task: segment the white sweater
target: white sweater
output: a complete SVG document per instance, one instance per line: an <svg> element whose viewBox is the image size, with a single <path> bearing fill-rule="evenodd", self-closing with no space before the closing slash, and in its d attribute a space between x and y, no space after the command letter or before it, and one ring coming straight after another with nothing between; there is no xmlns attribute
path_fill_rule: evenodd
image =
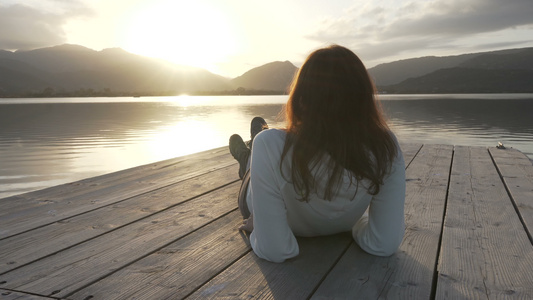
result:
<svg viewBox="0 0 533 300"><path fill-rule="evenodd" d="M247 192L247 204L253 215L254 228L250 238L252 248L259 257L274 262L282 262L299 254L299 248L295 236L319 236L351 231L354 239L363 250L373 255L386 256L393 254L401 243L404 233L405 165L400 149L389 174L385 179L378 195L373 196L367 192L368 181L359 182L359 188L356 194L357 184L351 184L347 173L343 177L343 183L336 192L336 196L330 201L322 199L327 177L324 163L312 170L314 177L324 179L319 183L318 192L310 193L308 202L299 201L299 197L293 184L286 180L290 176L288 160L284 164L285 178L281 175L280 160L285 141L286 133L280 130L272 129L260 132L254 139L250 167L251 176L249 188ZM286 161L291 154L287 153Z"/></svg>

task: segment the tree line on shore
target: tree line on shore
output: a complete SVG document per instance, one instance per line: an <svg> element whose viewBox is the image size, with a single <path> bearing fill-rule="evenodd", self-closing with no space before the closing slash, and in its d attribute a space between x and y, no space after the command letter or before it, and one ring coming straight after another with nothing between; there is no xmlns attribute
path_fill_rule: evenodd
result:
<svg viewBox="0 0 533 300"><path fill-rule="evenodd" d="M115 92L109 88L105 88L100 90L88 89L81 88L74 91L56 90L50 87L46 87L41 91L30 91L7 96L2 98L53 98L76 97L144 97L151 96L155 97L162 96L172 96L183 95L175 91L143 92ZM239 88L232 90L210 91L194 91L186 93L186 95L195 96L228 96L243 95L281 95L286 94L286 91L266 90L256 90L239 87ZM0 97L2 97L1 92Z"/></svg>

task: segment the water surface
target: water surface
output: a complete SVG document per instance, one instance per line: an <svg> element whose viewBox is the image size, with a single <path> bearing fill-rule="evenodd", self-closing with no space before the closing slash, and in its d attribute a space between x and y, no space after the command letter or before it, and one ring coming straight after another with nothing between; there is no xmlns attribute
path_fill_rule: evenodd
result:
<svg viewBox="0 0 533 300"><path fill-rule="evenodd" d="M255 115L263 116L272 127L281 127L283 122L279 115L287 96L207 96L201 97L84 98L16 99L0 99L0 198L76 180L226 145L230 134L239 133L245 138L249 138L249 122ZM515 147L533 158L533 94L492 95L379 95L392 127L400 140L406 142L494 146L500 141L509 147Z"/></svg>

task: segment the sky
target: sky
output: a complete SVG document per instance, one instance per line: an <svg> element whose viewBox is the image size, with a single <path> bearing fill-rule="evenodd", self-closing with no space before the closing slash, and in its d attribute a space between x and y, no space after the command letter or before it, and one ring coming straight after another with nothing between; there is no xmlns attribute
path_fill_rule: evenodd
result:
<svg viewBox="0 0 533 300"><path fill-rule="evenodd" d="M135 54L164 59L179 64L204 68L214 73L229 77L237 77L252 68L274 61L290 61L298 67L313 50L332 44L344 45L354 51L369 68L378 64L403 59L426 56L443 56L514 48L533 47L533 0L285 0L39 0L0 0L0 50L28 50L64 44L78 44L97 51L118 47Z"/></svg>

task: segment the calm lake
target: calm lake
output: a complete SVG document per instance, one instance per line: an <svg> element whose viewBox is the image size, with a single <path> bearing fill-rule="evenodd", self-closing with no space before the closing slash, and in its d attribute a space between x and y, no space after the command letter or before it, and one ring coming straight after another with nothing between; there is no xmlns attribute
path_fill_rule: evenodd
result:
<svg viewBox="0 0 533 300"><path fill-rule="evenodd" d="M240 133L245 139L249 138L249 122L255 116L263 116L271 127L282 127L284 121L278 116L288 96L181 96L174 97L110 98L0 99L0 198L170 158L227 145L229 136L234 133ZM402 142L489 146L496 146L500 141L507 147L517 148L533 159L533 94L472 94L468 95L379 95L393 130Z"/></svg>

